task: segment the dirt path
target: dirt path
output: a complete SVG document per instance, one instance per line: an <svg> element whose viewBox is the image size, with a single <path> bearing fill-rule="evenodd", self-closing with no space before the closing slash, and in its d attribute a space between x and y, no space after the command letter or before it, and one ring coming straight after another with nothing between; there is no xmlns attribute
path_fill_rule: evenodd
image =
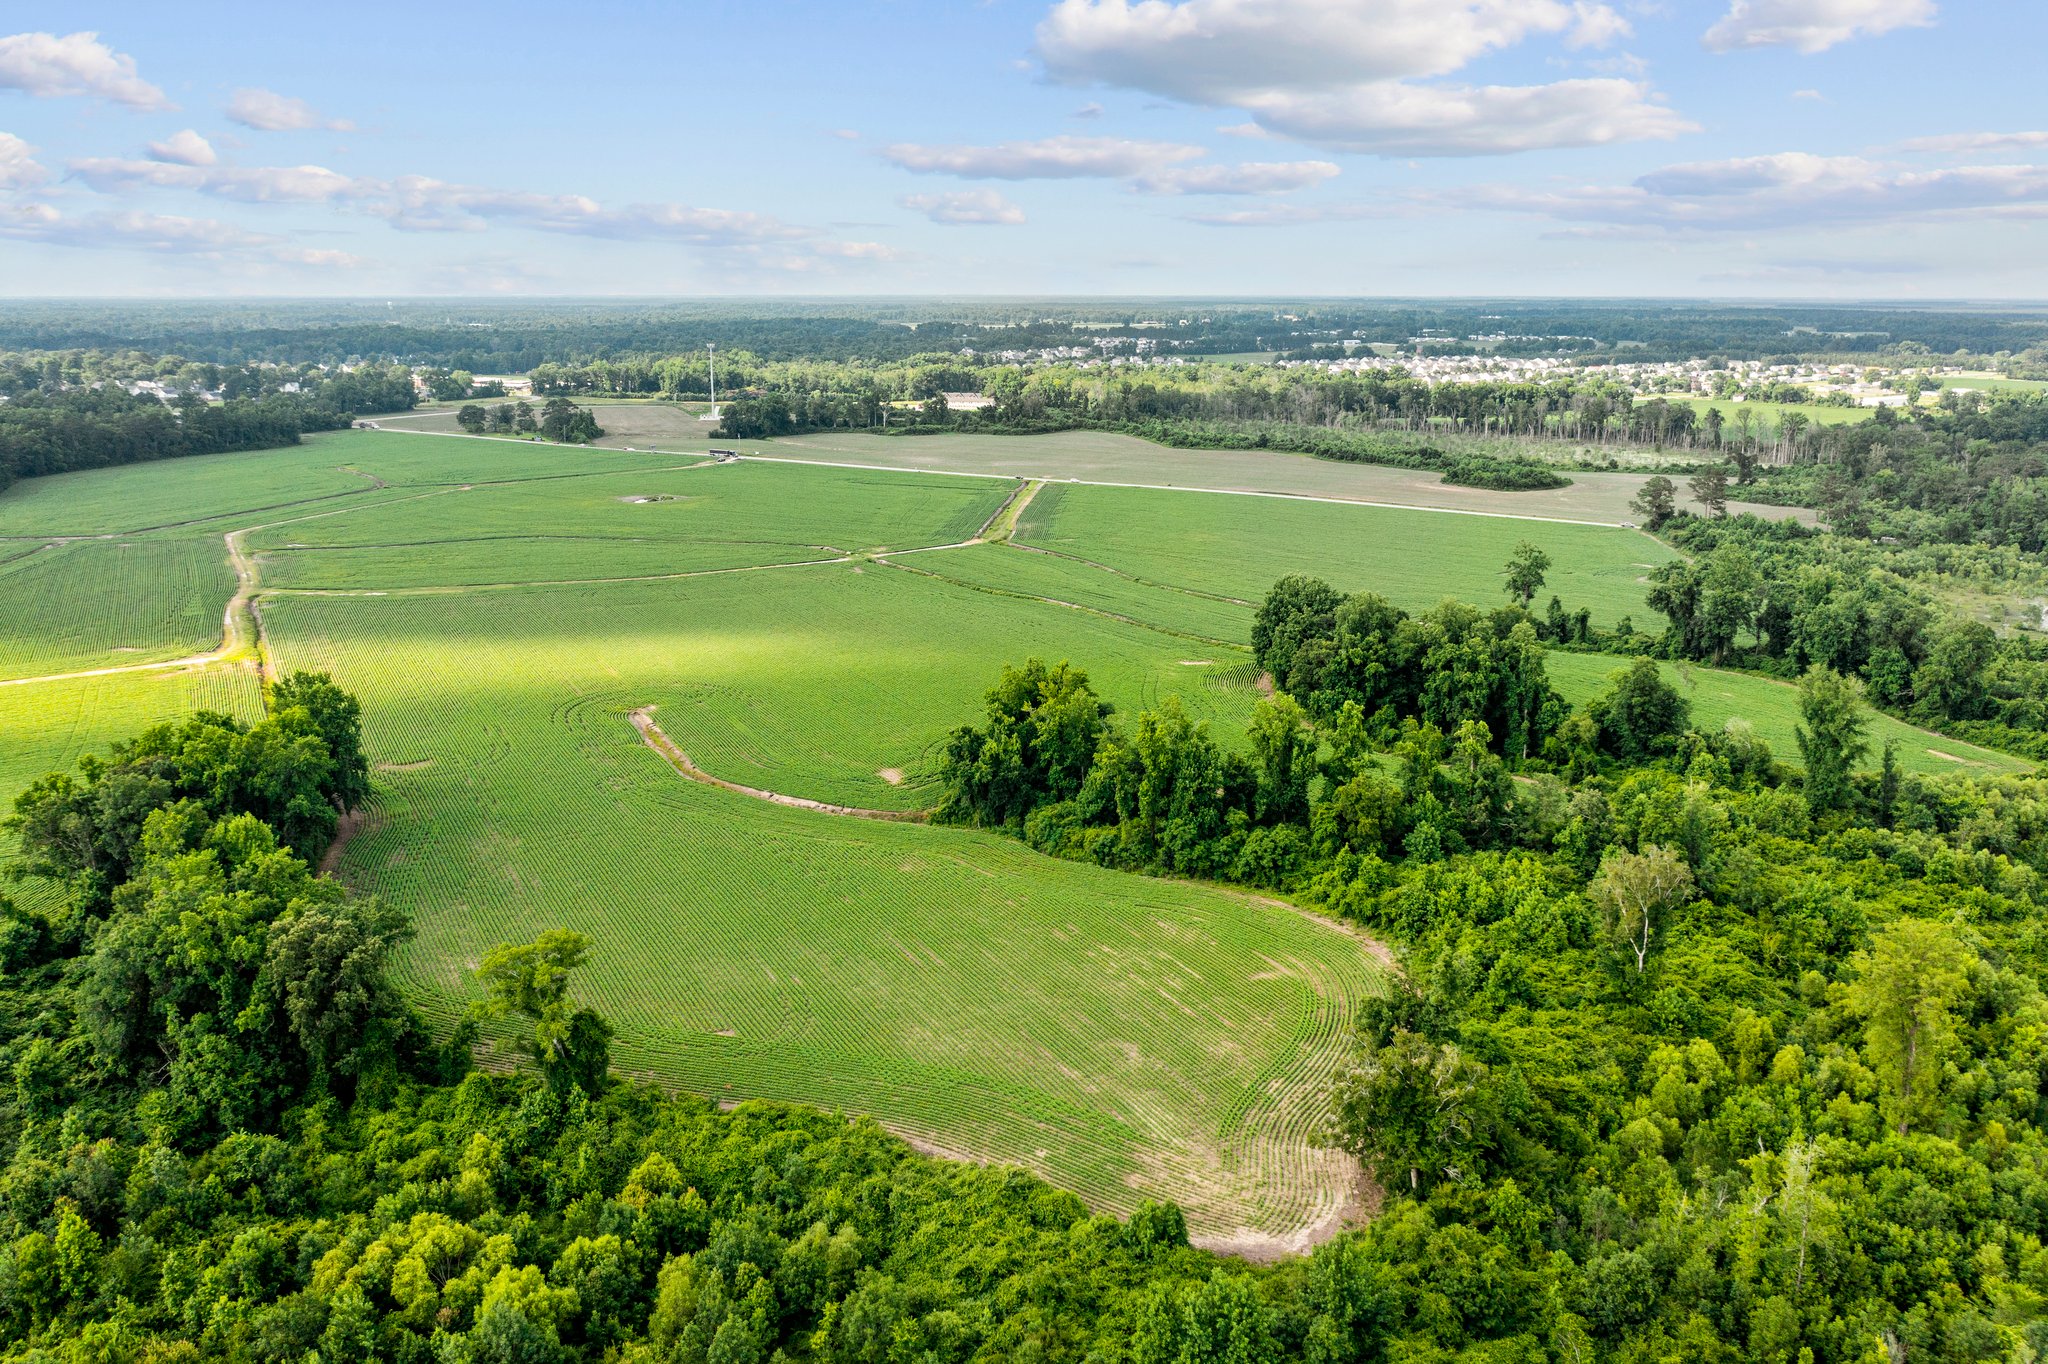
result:
<svg viewBox="0 0 2048 1364"><path fill-rule="evenodd" d="M253 606L257 583L255 563L239 543L246 530L229 532L224 536L228 557L237 577L237 588L224 609L222 643L206 652L158 662L121 665L21 678L0 680L0 688L132 673L199 667L233 658L246 647L259 642L260 625ZM256 650L259 679L264 670L260 647Z"/></svg>
<svg viewBox="0 0 2048 1364"><path fill-rule="evenodd" d="M886 822L909 823L927 823L930 815L924 811L889 811L837 805L746 786L713 776L700 768L652 721L653 706L634 709L628 718L646 743L662 756L681 775L695 782L776 804L824 813Z"/></svg>

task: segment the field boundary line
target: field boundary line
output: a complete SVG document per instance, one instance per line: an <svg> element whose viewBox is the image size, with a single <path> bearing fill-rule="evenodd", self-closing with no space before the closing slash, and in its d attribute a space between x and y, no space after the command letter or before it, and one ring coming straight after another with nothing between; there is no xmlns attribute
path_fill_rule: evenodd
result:
<svg viewBox="0 0 2048 1364"><path fill-rule="evenodd" d="M674 770L691 781L771 803L820 813L894 823L929 823L929 811L888 811L833 804L747 786L714 776L695 765L685 752L656 725L652 717L653 706L643 706L630 711L629 719L646 744L663 757Z"/></svg>

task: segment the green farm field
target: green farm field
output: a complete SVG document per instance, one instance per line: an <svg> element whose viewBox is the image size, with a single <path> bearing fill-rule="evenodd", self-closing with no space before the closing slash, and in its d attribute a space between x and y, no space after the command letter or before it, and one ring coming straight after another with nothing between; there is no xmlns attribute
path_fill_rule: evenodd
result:
<svg viewBox="0 0 2048 1364"><path fill-rule="evenodd" d="M1265 1246L1334 1218L1349 1194L1344 1163L1309 1146L1321 1084L1338 1057L1355 1005L1381 978L1367 945L1281 903L1055 862L994 836L791 810L684 781L629 725L628 712L649 704L669 737L717 776L811 798L900 809L922 805L931 747L1019 648L1087 661L1106 693L1124 708L1155 704L1167 691L1234 729L1250 707L1250 689L1212 686L1206 669L1181 666L1182 642L1085 613L981 593L869 562L650 584L388 597L279 596L264 611L281 665L328 668L364 698L369 748L380 764L377 827L349 847L346 874L414 912L420 933L402 959L411 994L445 1018L471 997L468 967L491 944L562 924L596 938L589 997L618 1026L625 1065L720 1098L775 1097L857 1109L942 1149L1028 1165L1101 1207L1129 1210L1143 1195L1175 1197L1206 1236Z"/></svg>
<svg viewBox="0 0 2048 1364"><path fill-rule="evenodd" d="M1338 1223L1357 1199L1356 1166L1314 1144L1325 1086L1385 969L1371 944L1284 902L1045 859L1011 839L781 806L691 781L633 727L642 708L694 765L723 780L807 800L902 815L932 803L938 749L1007 662L1070 659L1126 714L1173 698L1234 745L1257 695L1246 645L1254 604L1278 576L1303 570L1422 609L1449 595L1500 601L1500 565L1523 538L1553 554L1552 586L1570 605L1652 629L1640 579L1671 552L1635 530L1327 501L1032 481L991 466L975 477L521 443L354 430L309 438L302 446L28 482L0 495L4 534L105 539L0 541L0 676L125 666L106 676L0 685L0 795L145 725L205 706L253 715L261 703L240 637L207 668L138 668L215 647L239 570L260 609L261 654L275 669L324 668L363 699L374 805L338 863L345 879L407 908L419 927L401 962L406 990L429 1016L451 1021L474 996L470 968L490 945L564 925L596 939L588 996L619 1028L618 1059L636 1072L718 1097L798 1100L864 1112L940 1151L1025 1165L1107 1211L1171 1197L1207 1243L1256 1251L1304 1245ZM1742 712L1789 758L1791 692L1761 680L1700 672L1691 680L1703 722ZM1066 457L1109 462L1132 483L1174 481L1186 453L1090 435ZM2023 766L1899 727L1915 770ZM1552 673L1575 700L1597 692L1618 660L1553 655ZM1349 476L1359 467L1263 455L1260 467ZM873 443L948 460L967 447L905 440ZM982 461L1057 445L990 437Z"/></svg>
<svg viewBox="0 0 2048 1364"><path fill-rule="evenodd" d="M1111 432L1075 431L1029 436L962 434L893 437L861 432L823 432L766 441L732 442L713 437L714 425L698 421L694 411L663 405L595 403L591 407L608 433L601 446L667 450L685 456L728 445L755 456L855 463L894 468L1087 482L1146 483L1229 492L1261 492L1538 518L1623 523L1639 519L1629 506L1650 474L1572 471L1572 484L1564 489L1504 492L1445 484L1435 473L1325 460L1279 451L1178 449ZM456 432L452 412L379 420L393 430ZM1812 518L1805 510L1734 502L1730 510L1774 518ZM510 440L493 442L500 447L539 448Z"/></svg>
<svg viewBox="0 0 2048 1364"><path fill-rule="evenodd" d="M1691 702L1694 723L1705 730L1716 730L1737 717L1748 721L1782 761L1799 762L1795 732L1799 719L1797 688L1791 684L1752 674L1666 662L1659 664L1665 675ZM2029 761L1931 733L1882 714L1871 715L1871 768L1886 741L1896 741L1899 766L1904 770L1929 775L1963 772L1985 775L2027 772L2036 765ZM1606 691L1613 673L1631 662L1611 655L1553 652L1546 657L1546 668L1554 686L1576 707Z"/></svg>
<svg viewBox="0 0 2048 1364"><path fill-rule="evenodd" d="M1051 484L1036 496L1022 516L1018 542L1106 566L1146 582L1207 591L1255 604L1282 575L1307 572L1326 578L1341 591L1374 590L1408 610L1427 608L1448 595L1487 605L1503 599L1501 569L1517 543L1526 540L1543 548L1553 559L1548 585L1570 608L1591 607L1597 624L1609 627L1628 614L1640 629L1662 626L1643 601L1646 575L1675 554L1648 534L1616 528L1510 520L1289 500L1193 495L1137 489Z"/></svg>
<svg viewBox="0 0 2048 1364"><path fill-rule="evenodd" d="M0 680L179 658L204 651L220 643L223 609L235 583L223 544L218 539L170 538L159 536L57 543L0 564Z"/></svg>

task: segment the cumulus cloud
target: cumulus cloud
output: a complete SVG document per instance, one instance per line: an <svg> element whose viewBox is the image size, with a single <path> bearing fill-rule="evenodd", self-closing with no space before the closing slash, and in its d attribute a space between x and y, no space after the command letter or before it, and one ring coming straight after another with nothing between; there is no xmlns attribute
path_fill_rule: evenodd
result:
<svg viewBox="0 0 2048 1364"><path fill-rule="evenodd" d="M1938 12L1934 0L1733 0L1726 15L1704 34L1703 42L1710 50L1721 51L1787 45L1803 53L1816 53L1858 37L1880 35L1902 27L1930 25Z"/></svg>
<svg viewBox="0 0 2048 1364"><path fill-rule="evenodd" d="M1537 191L1500 187L1467 189L1438 196L1438 203L1532 213L1564 221L1630 231L1671 232L1760 231L1958 217L2048 217L2048 165L1964 166L1925 170L1857 157L1788 153L1675 165L1648 174L1629 184Z"/></svg>
<svg viewBox="0 0 2048 1364"><path fill-rule="evenodd" d="M243 88L235 91L225 112L231 121L256 131L284 131L317 130L340 132L352 131L354 126L350 121L326 117L304 100L259 88Z"/></svg>
<svg viewBox="0 0 2048 1364"><path fill-rule="evenodd" d="M185 129L161 141L148 143L147 150L150 159L160 162L202 167L214 165L219 158L209 142L195 130Z"/></svg>
<svg viewBox="0 0 2048 1364"><path fill-rule="evenodd" d="M1673 136L1693 126L1657 101L1647 84L1631 79L1578 79L1528 87L1459 85L1444 79L1485 55L1543 36L1575 49L1605 46L1630 34L1629 22L1609 6L1586 0L1360 0L1337 5L1317 0L1059 0L1037 30L1037 52L1049 76L1061 82L1129 87L1191 104L1245 109L1265 131L1346 150L1405 156L1482 154Z"/></svg>
<svg viewBox="0 0 2048 1364"><path fill-rule="evenodd" d="M47 177L46 169L34 159L35 148L19 137L9 133L0 132L0 189L15 189L39 183Z"/></svg>
<svg viewBox="0 0 2048 1364"><path fill-rule="evenodd" d="M1644 138L1666 139L1697 126L1652 99L1644 83L1616 78L1586 78L1535 86L1470 87L1383 83L1325 95L1272 91L1250 107L1261 124L1277 133L1345 151L1404 157L1487 155L1565 147L1583 147Z"/></svg>
<svg viewBox="0 0 2048 1364"><path fill-rule="evenodd" d="M1016 225L1026 221L1023 209L995 190L979 189L931 194L908 195L899 200L900 206L925 214L932 222L951 225Z"/></svg>
<svg viewBox="0 0 2048 1364"><path fill-rule="evenodd" d="M140 110L161 110L173 107L162 90L140 78L134 58L115 52L100 41L97 32L83 31L60 37L43 31L0 37L0 88L16 89L40 97L78 96L99 98Z"/></svg>
<svg viewBox="0 0 2048 1364"><path fill-rule="evenodd" d="M1206 152L1200 146L1131 139L1063 135L1031 141L1011 141L988 146L897 143L883 149L884 159L911 172L948 174L966 178L1009 179L1126 178L1201 157Z"/></svg>
<svg viewBox="0 0 2048 1364"><path fill-rule="evenodd" d="M1312 187L1340 174L1339 166L1326 161L1296 161L1172 167L1135 178L1132 188L1145 193L1173 195L1207 194L1216 195L1242 195L1283 193Z"/></svg>

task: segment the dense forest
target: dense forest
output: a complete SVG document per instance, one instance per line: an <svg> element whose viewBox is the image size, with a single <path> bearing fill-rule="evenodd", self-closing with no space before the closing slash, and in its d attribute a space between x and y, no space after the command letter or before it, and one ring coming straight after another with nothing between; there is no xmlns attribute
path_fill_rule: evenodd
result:
<svg viewBox="0 0 2048 1364"><path fill-rule="evenodd" d="M176 365L163 369L139 359L79 353L67 356L0 356L0 489L16 479L191 455L295 445L302 433L348 427L358 414L406 410L415 404L411 373L401 367L369 366L343 373L284 376L279 371Z"/></svg>
<svg viewBox="0 0 2048 1364"><path fill-rule="evenodd" d="M465 300L146 303L45 301L13 307L0 323L0 349L134 349L176 353L220 364L341 362L382 359L490 373L526 372L544 363L645 362L714 344L771 359L897 363L919 353L971 357L1084 344L1094 337L1121 338L1124 352L1205 355L1303 352L1337 339L1442 351L1480 337L1494 353L1655 360L1718 354L1741 360L1814 353L1870 355L1906 344L1936 355L2017 353L2048 345L2048 318L2035 311L1807 305L1748 306L1660 301L1427 301L1299 299L925 299L560 302Z"/></svg>

